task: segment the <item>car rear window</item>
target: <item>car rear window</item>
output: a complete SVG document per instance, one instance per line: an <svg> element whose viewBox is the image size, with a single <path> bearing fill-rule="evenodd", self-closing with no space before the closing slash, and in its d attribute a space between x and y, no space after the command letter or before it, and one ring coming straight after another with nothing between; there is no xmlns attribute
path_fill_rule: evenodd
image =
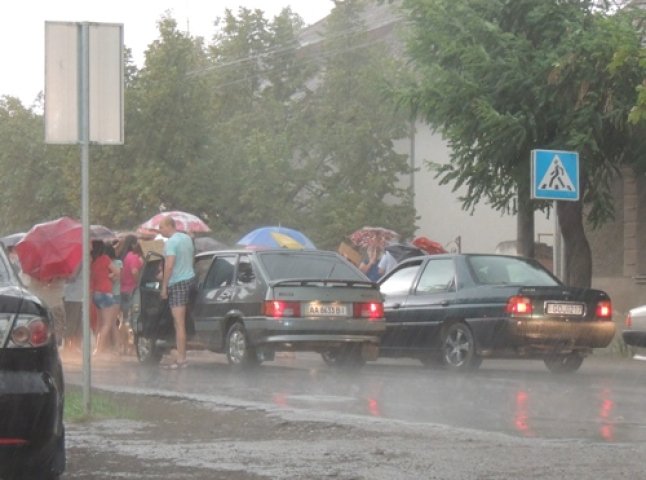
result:
<svg viewBox="0 0 646 480"><path fill-rule="evenodd" d="M356 281L361 280L365 282L366 278L356 268L348 264L342 259L334 255L324 255L315 253L291 252L268 252L259 254L260 261L267 273L270 280L295 279L331 279Z"/></svg>
<svg viewBox="0 0 646 480"><path fill-rule="evenodd" d="M531 286L558 286L559 282L546 270L538 264L531 263L525 260L520 258L500 256L474 256L468 257L468 262L471 267L477 282L481 284L489 284L493 285L508 284Z"/></svg>

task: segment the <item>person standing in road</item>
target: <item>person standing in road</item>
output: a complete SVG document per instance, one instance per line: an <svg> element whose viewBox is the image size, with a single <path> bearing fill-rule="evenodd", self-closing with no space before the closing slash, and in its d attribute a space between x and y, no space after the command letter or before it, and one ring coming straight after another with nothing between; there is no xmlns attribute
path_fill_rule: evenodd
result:
<svg viewBox="0 0 646 480"><path fill-rule="evenodd" d="M194 244L190 236L185 233L177 231L174 219L170 216L165 216L160 223L159 228L160 234L168 239L164 246L164 268L161 289L161 299L168 299L174 323L176 338L176 360L168 367L173 369L186 366L186 318L187 306L195 283L194 260Z"/></svg>
<svg viewBox="0 0 646 480"><path fill-rule="evenodd" d="M65 284L63 292L63 302L65 313L65 320L63 338L65 348L69 348L74 353L80 353L82 346L82 317L83 295L83 277L80 266L76 274Z"/></svg>
<svg viewBox="0 0 646 480"><path fill-rule="evenodd" d="M112 351L111 344L113 337L113 331L116 327L114 313L118 307L118 303L114 300L112 278L116 277L121 272L112 264L112 260L106 252L106 246L101 240L93 240L91 247L90 284L93 302L98 311L99 321L99 330L97 335L96 348L96 354L103 354Z"/></svg>
<svg viewBox="0 0 646 480"><path fill-rule="evenodd" d="M380 255L379 248L375 245L370 245L367 250L367 257L363 259L359 266L359 268L371 281L376 282L380 278L379 265Z"/></svg>
<svg viewBox="0 0 646 480"><path fill-rule="evenodd" d="M130 347L130 339L132 330L130 323L130 313L133 303L133 294L138 284L140 272L144 262L142 249L135 235L129 234L125 238L120 249L120 254L123 264L120 281L121 317L122 323L120 326L120 332L126 353Z"/></svg>
<svg viewBox="0 0 646 480"><path fill-rule="evenodd" d="M110 244L105 245L106 253L111 259L113 270L110 276L112 283L112 292L115 303L111 308L111 316L112 314L111 326L112 346L116 353L120 354L123 350L119 334L119 328L121 320L120 317L121 307L120 309L121 301L120 295L121 287L121 274L123 267L123 263L121 259L117 257L114 246Z"/></svg>

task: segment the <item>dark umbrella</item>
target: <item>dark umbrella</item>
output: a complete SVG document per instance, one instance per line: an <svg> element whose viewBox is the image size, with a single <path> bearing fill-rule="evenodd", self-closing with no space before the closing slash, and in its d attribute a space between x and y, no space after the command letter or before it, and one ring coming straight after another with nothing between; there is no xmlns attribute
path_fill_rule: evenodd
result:
<svg viewBox="0 0 646 480"><path fill-rule="evenodd" d="M198 237L194 239L195 251L200 252L218 250L224 250L228 248L225 244L213 238L209 237Z"/></svg>
<svg viewBox="0 0 646 480"><path fill-rule="evenodd" d="M390 253L393 257L398 263L408 258L418 256L425 255L425 252L419 248L414 246L415 245L398 243L385 247L385 250Z"/></svg>

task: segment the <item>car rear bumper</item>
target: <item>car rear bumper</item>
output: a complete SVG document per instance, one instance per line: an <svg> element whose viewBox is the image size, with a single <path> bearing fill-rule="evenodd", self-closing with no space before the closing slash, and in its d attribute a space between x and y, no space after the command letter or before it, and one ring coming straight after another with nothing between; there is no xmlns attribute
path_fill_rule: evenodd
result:
<svg viewBox="0 0 646 480"><path fill-rule="evenodd" d="M245 320L245 327L253 345L273 346L293 350L306 350L315 351L350 343L363 343L378 344L385 329L385 322L353 319L343 320L327 320L323 321L308 319L262 319L258 320Z"/></svg>
<svg viewBox="0 0 646 480"><path fill-rule="evenodd" d="M37 448L44 446L52 439L62 434L62 410L63 394L53 377L45 372L34 372L19 371L0 373L0 431L0 437L5 445L0 448L0 459L9 452L17 452L21 450ZM7 439L16 439L18 443L14 444ZM24 445L20 446L19 441L25 441Z"/></svg>
<svg viewBox="0 0 646 480"><path fill-rule="evenodd" d="M552 348L561 345L565 348L602 348L608 346L614 337L616 330L615 324L611 321L579 322L545 319L508 319L508 329L513 345L518 346L539 347L543 346Z"/></svg>

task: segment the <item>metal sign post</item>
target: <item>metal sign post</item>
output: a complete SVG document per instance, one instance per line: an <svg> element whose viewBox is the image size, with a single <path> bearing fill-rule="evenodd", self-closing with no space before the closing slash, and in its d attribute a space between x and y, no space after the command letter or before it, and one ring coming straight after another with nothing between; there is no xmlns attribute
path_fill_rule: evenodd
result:
<svg viewBox="0 0 646 480"><path fill-rule="evenodd" d="M90 269L89 142L101 144L123 144L123 25L111 24L60 22L45 22L46 47L45 64L45 143L64 144L79 144L81 151L81 186L82 258L83 301L82 307L83 343L83 400L85 413L90 413L91 369L90 295L89 283Z"/></svg>
<svg viewBox="0 0 646 480"><path fill-rule="evenodd" d="M90 395L91 381L91 347L90 324L90 290L89 285L90 269L89 218L89 50L88 46L89 40L89 31L86 23L81 28L81 41L79 47L80 52L79 59L80 78L79 93L79 138L81 149L81 206L83 254L82 259L83 293L82 315L83 333L83 400L85 414L89 413L91 409L91 399Z"/></svg>

